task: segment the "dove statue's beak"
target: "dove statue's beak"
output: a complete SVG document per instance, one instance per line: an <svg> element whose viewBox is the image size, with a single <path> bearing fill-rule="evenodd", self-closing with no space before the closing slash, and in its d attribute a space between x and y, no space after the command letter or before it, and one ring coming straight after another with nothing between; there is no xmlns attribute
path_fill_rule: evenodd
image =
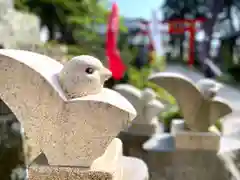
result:
<svg viewBox="0 0 240 180"><path fill-rule="evenodd" d="M106 81L112 76L112 72L108 69L107 68L103 68L103 70L101 72L101 76L103 77L104 81Z"/></svg>

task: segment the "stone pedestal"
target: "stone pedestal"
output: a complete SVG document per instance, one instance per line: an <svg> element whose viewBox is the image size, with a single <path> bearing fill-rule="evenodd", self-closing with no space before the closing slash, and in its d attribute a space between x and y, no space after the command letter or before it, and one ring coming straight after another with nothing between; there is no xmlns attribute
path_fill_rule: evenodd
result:
<svg viewBox="0 0 240 180"><path fill-rule="evenodd" d="M216 179L221 180L225 180L229 179L228 174L224 168L223 164L217 156L217 151L219 147L219 143L220 137L212 133L206 133L186 132L176 133L175 141L176 145L176 151L173 155L172 169L174 174L174 180L211 180Z"/></svg>
<svg viewBox="0 0 240 180"><path fill-rule="evenodd" d="M176 150L169 152L157 152L153 150L149 150L147 151L142 148L142 145L150 138L149 136L133 135L125 132L121 132L119 136L123 142L124 150L125 155L132 156L140 158L145 161L148 166L150 175L150 180L230 180L229 173L225 168L223 163L217 155L219 144L220 137L212 133L181 132L177 132L173 137Z"/></svg>
<svg viewBox="0 0 240 180"><path fill-rule="evenodd" d="M173 176L172 169L172 160L171 160L173 156L172 153L174 152L163 152L147 151L142 148L143 144L148 140L149 140L150 136L136 135L130 134L125 132L121 132L118 137L122 140L124 149L124 155L129 156L136 157L141 159L147 164L149 171L150 176L150 180L172 180Z"/></svg>
<svg viewBox="0 0 240 180"><path fill-rule="evenodd" d="M95 171L88 171L81 168L73 167L60 167L42 166L33 166L29 168L29 180L112 180L112 175L108 173Z"/></svg>

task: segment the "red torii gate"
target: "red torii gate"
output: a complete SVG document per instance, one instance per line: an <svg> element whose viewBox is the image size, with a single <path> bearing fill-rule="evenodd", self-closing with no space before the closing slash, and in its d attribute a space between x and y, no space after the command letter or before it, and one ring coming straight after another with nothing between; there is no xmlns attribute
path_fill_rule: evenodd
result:
<svg viewBox="0 0 240 180"><path fill-rule="evenodd" d="M199 17L201 18L191 19L178 19L162 21L159 21L159 23L164 24L168 23L168 33L171 34L181 34L187 32L189 32L190 36L189 41L189 50L188 55L189 61L189 65L193 65L194 61L194 43L196 31L196 23L202 23L206 21L207 19L203 17ZM150 50L153 46L151 38L151 37L149 34L148 28L147 29L140 32L141 34L148 35L150 42ZM142 21L140 22L148 27L149 21L142 20Z"/></svg>

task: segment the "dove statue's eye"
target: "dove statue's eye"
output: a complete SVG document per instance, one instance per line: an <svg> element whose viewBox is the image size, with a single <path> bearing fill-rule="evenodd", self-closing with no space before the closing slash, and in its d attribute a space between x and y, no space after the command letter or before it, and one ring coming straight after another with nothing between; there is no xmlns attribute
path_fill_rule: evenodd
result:
<svg viewBox="0 0 240 180"><path fill-rule="evenodd" d="M87 68L86 68L85 72L88 74L93 74L94 70L94 69L89 67Z"/></svg>

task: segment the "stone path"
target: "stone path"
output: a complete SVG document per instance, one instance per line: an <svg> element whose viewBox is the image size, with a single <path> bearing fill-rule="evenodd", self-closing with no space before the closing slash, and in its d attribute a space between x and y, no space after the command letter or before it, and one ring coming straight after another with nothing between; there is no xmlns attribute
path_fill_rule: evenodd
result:
<svg viewBox="0 0 240 180"><path fill-rule="evenodd" d="M239 109L240 111L240 90L239 90L228 85L224 85L224 89L223 87L218 94L221 97L227 99L230 103L231 107L235 109ZM205 77L204 76L198 72L191 69L190 68L179 65L169 65L166 69L167 72L173 72L180 73L186 76L191 79L195 82L196 82L201 79Z"/></svg>

